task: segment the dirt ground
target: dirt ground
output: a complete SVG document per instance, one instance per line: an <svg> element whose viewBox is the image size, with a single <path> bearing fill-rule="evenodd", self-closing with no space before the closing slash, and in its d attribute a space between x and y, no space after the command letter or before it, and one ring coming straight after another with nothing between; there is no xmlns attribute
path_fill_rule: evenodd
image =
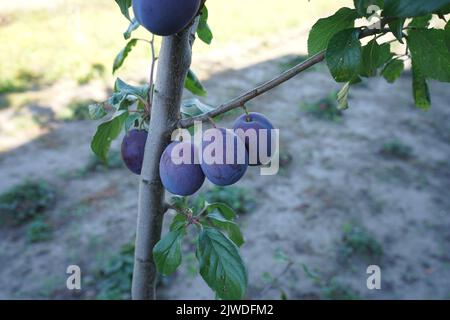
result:
<svg viewBox="0 0 450 320"><path fill-rule="evenodd" d="M249 109L265 113L280 130L282 153L293 158L277 176L260 176L257 168L251 168L239 185L247 190L256 202L256 208L238 219L247 241L241 250L249 272L248 299L279 299L282 295L292 299L344 298L349 296L367 299L450 299L450 92L447 84L431 83L433 107L426 113L414 108L411 93L411 78L406 74L393 86L380 79L369 80L351 90L350 107L339 121L323 121L303 112L300 105L323 98L339 88L324 68L316 67L250 103ZM79 87L75 83L65 82L38 91L40 105L26 105L25 111L48 116L40 136L0 154L0 193L27 179L44 178L57 187L58 197L55 207L48 213L55 228L52 241L30 245L25 241L23 228L0 228L0 298L93 298L96 294L94 272L100 263L134 237L136 219L137 178L124 169L94 173L81 177L71 174L86 166L90 156L89 143L97 124L90 121L60 122L52 117L63 101L77 97L100 99L106 96L106 88L101 82ZM305 51L300 44L306 43L304 31L295 30L290 33L267 40L232 45L194 58L194 67L210 93L205 101L213 105L224 101L281 72L283 64ZM159 294L165 299L196 299L215 298L199 276L192 276L190 259L185 258L182 267ZM380 245L383 255L344 255L343 227L348 225L360 228ZM395 139L412 147L412 155L408 160L385 157L378 152L384 144ZM83 290L75 295L66 290L66 267L73 263L82 268ZM380 265L382 277L382 290L367 290L368 265ZM0 110L0 122L6 123L15 116L13 110ZM233 118L225 118L223 125L229 125Z"/></svg>

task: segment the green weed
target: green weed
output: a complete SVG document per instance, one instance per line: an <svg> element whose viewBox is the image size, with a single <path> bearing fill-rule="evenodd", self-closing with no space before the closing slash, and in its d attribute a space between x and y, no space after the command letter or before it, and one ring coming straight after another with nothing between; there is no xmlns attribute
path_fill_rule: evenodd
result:
<svg viewBox="0 0 450 320"><path fill-rule="evenodd" d="M342 111L338 109L337 99L334 93L328 97L319 100L319 101L312 103L306 103L301 106L301 110L314 117L318 119L337 122L341 121L342 115Z"/></svg>
<svg viewBox="0 0 450 320"><path fill-rule="evenodd" d="M56 191L51 185L44 181L41 180L37 181L27 181L19 185L0 195L0 219L4 222L8 223L10 222L16 225L21 224L41 215L55 203L56 199Z"/></svg>
<svg viewBox="0 0 450 320"><path fill-rule="evenodd" d="M351 224L347 222L343 227L342 243L339 249L340 256L344 261L354 256L357 256L365 258L380 258L383 254L382 246L366 229L361 226Z"/></svg>
<svg viewBox="0 0 450 320"><path fill-rule="evenodd" d="M383 145L380 151L381 154L386 157L399 159L403 160L407 160L412 158L413 156L413 148L407 145L396 139L386 143Z"/></svg>
<svg viewBox="0 0 450 320"><path fill-rule="evenodd" d="M47 241L51 239L52 237L52 228L48 223L43 220L39 218L33 221L27 226L26 233L26 238L29 243L34 243Z"/></svg>
<svg viewBox="0 0 450 320"><path fill-rule="evenodd" d="M90 118L88 106L94 102L91 100L72 100L67 106L58 116L59 121L60 120L69 122L70 121L78 121L89 120Z"/></svg>

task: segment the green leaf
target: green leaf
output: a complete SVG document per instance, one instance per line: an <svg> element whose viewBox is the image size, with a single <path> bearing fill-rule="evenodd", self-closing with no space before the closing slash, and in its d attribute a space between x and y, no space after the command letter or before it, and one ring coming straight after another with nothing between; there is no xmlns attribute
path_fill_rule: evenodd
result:
<svg viewBox="0 0 450 320"><path fill-rule="evenodd" d="M207 44L211 44L213 37L212 31L211 30L207 22L208 18L208 10L206 6L204 6L201 11L201 13L197 30L198 37L204 42Z"/></svg>
<svg viewBox="0 0 450 320"><path fill-rule="evenodd" d="M131 39L126 45L118 54L115 59L113 65L113 74L122 66L129 53L130 53L133 48L137 43L138 39Z"/></svg>
<svg viewBox="0 0 450 320"><path fill-rule="evenodd" d="M104 108L104 107L103 103L95 103L97 104L93 104L89 105L89 114L92 120L98 120L102 118L108 114Z"/></svg>
<svg viewBox="0 0 450 320"><path fill-rule="evenodd" d="M382 76L386 79L386 81L390 83L394 83L401 75L404 69L404 63L402 60L398 59L392 59L391 61L387 63L382 72Z"/></svg>
<svg viewBox="0 0 450 320"><path fill-rule="evenodd" d="M429 25L432 18L432 15L430 14L427 15L413 18L408 27L423 28L427 28Z"/></svg>
<svg viewBox="0 0 450 320"><path fill-rule="evenodd" d="M110 147L112 141L117 138L121 131L123 127L125 121L128 116L128 111L122 110L116 113L111 120L105 122L99 125L91 143L91 149L103 162L107 163L107 157Z"/></svg>
<svg viewBox="0 0 450 320"><path fill-rule="evenodd" d="M227 220L225 217L216 210L208 214L207 217L212 220L213 225L227 232L231 240L239 247L243 245L245 241L239 227L235 222Z"/></svg>
<svg viewBox="0 0 450 320"><path fill-rule="evenodd" d="M347 29L341 31L333 36L330 41L325 56L328 67L334 79L338 82L345 82L352 81L357 76L361 63L362 54L361 45L359 39L359 30L355 29Z"/></svg>
<svg viewBox="0 0 450 320"><path fill-rule="evenodd" d="M357 17L357 13L356 10L345 7L339 10L333 15L329 17L320 19L315 23L311 30L309 34L308 41L308 52L310 56L314 55L327 48L330 40L335 34L342 30L350 28L354 26L354 21Z"/></svg>
<svg viewBox="0 0 450 320"><path fill-rule="evenodd" d="M445 37L445 30L429 29L418 29L416 30L410 30L408 37L408 43L413 61L414 60L416 67L424 77L433 79L444 82L450 82L450 53L446 44Z"/></svg>
<svg viewBox="0 0 450 320"><path fill-rule="evenodd" d="M390 45L386 43L381 45L377 43L376 39L372 39L367 45L363 47L362 52L362 57L360 75L366 77L372 77L377 75L377 70L389 60L392 56L390 49Z"/></svg>
<svg viewBox="0 0 450 320"><path fill-rule="evenodd" d="M130 8L132 4L132 0L115 0L115 1L118 5L122 13L127 19L131 21L129 13L129 8Z"/></svg>
<svg viewBox="0 0 450 320"><path fill-rule="evenodd" d="M227 220L231 220L235 218L236 217L236 213L235 212L232 208L227 205L223 203L211 203L213 204L208 204L206 208L207 210L207 212L212 212L216 210L218 210Z"/></svg>
<svg viewBox="0 0 450 320"><path fill-rule="evenodd" d="M177 230L184 228L187 224L187 219L185 215L181 214L177 214L173 219L170 227L170 231L174 231Z"/></svg>
<svg viewBox="0 0 450 320"><path fill-rule="evenodd" d="M448 50L450 53L450 20L446 25L444 32L445 32L445 42Z"/></svg>
<svg viewBox="0 0 450 320"><path fill-rule="evenodd" d="M404 18L422 16L431 13L433 13L437 11L450 3L450 0L385 0L385 5L383 13L384 17L402 17Z"/></svg>
<svg viewBox="0 0 450 320"><path fill-rule="evenodd" d="M126 132L127 132L131 129L135 127L135 122L141 118L140 114L136 113L131 113L127 118L124 125L125 127Z"/></svg>
<svg viewBox="0 0 450 320"><path fill-rule="evenodd" d="M179 209L187 209L189 208L189 204L188 197L177 196L173 196L170 200L170 203L174 208Z"/></svg>
<svg viewBox="0 0 450 320"><path fill-rule="evenodd" d="M132 95L138 97L139 97L144 100L146 100L148 96L148 91L149 87L148 85L138 86L134 86L129 84L125 82L119 78L118 77L114 85L114 91L116 92L120 92L123 96L128 95Z"/></svg>
<svg viewBox="0 0 450 320"><path fill-rule="evenodd" d="M219 298L229 300L242 299L245 295L247 284L247 272L244 264L237 247L234 243L219 230L205 226L199 234L196 255L200 265L200 273L203 278L210 288L214 290Z"/></svg>
<svg viewBox="0 0 450 320"><path fill-rule="evenodd" d="M135 100L131 98L127 95L124 95L124 97L121 101L118 106L118 111L123 110L128 111L130 106L134 104L135 104Z"/></svg>
<svg viewBox="0 0 450 320"><path fill-rule="evenodd" d="M192 70L189 70L185 80L184 87L192 93L198 96L205 96L208 94L207 93L200 81Z"/></svg>
<svg viewBox="0 0 450 320"><path fill-rule="evenodd" d="M130 23L127 29L124 33L123 35L126 41L127 40L131 37L132 32L136 30L140 25L136 18L134 18Z"/></svg>
<svg viewBox="0 0 450 320"><path fill-rule="evenodd" d="M398 18L388 22L389 29L399 42L403 44L404 43L403 39L404 35L403 30L406 19L407 18Z"/></svg>
<svg viewBox="0 0 450 320"><path fill-rule="evenodd" d="M360 17L365 17L369 16L374 13L372 12L368 12L368 8L373 5L377 6L381 9L383 9L384 4L384 0L354 0L354 5Z"/></svg>
<svg viewBox="0 0 450 320"><path fill-rule="evenodd" d="M108 104L115 107L117 110L118 108L118 106L122 100L123 100L125 95L120 92L114 92L108 99Z"/></svg>
<svg viewBox="0 0 450 320"><path fill-rule="evenodd" d="M165 275L169 275L176 271L182 261L181 245L183 237L185 232L184 228L182 228L171 231L167 234L157 243L153 249L153 255L157 269L159 273Z"/></svg>
<svg viewBox="0 0 450 320"><path fill-rule="evenodd" d="M349 105L348 104L348 99L350 84L350 82L347 82L341 89L338 93L337 95L338 105L338 109L340 110L344 110L348 109Z"/></svg>
<svg viewBox="0 0 450 320"><path fill-rule="evenodd" d="M412 59L412 70L413 90L413 94L416 106L424 110L428 110L431 105L431 100L428 85L426 81L426 77L423 75L422 71L418 68L414 59Z"/></svg>
<svg viewBox="0 0 450 320"><path fill-rule="evenodd" d="M196 116L204 114L213 110L214 110L214 107L208 105L203 103L199 100L196 98L192 98L194 99L187 99L182 101L181 106L181 112L184 118L187 118Z"/></svg>

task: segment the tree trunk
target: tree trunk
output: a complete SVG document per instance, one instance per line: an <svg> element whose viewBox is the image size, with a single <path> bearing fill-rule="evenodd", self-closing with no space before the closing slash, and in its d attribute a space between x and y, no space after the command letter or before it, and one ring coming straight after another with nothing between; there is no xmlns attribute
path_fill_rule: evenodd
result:
<svg viewBox="0 0 450 320"><path fill-rule="evenodd" d="M180 105L186 76L191 63L192 45L194 37L192 31L195 25L173 36L163 38L159 58L155 88L156 88L153 100L149 130L140 182L134 270L132 288L132 299L140 300L156 299L156 267L153 259L152 250L161 237L163 218L166 209L164 202L164 191L159 174L159 162L162 153L170 141L171 133L176 127L180 113Z"/></svg>

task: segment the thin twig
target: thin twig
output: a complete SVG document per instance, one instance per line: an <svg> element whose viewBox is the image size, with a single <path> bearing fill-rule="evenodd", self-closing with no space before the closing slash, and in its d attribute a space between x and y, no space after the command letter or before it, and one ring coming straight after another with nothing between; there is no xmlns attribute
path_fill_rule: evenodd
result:
<svg viewBox="0 0 450 320"><path fill-rule="evenodd" d="M155 48L154 43L155 37L152 33L152 38L150 42L152 59L150 74L149 84L148 101L147 105L148 109L147 111L149 115L150 114L153 100L154 86L154 74L157 58L155 54Z"/></svg>
<svg viewBox="0 0 450 320"><path fill-rule="evenodd" d="M141 38L133 38L136 40L146 42L150 44L151 42L149 40Z"/></svg>

